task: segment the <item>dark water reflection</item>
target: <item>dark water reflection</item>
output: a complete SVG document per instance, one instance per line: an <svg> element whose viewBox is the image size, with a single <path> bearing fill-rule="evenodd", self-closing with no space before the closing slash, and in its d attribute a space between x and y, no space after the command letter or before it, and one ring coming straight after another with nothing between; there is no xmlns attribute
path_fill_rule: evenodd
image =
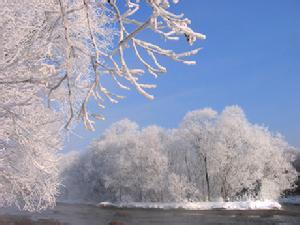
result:
<svg viewBox="0 0 300 225"><path fill-rule="evenodd" d="M82 225L154 225L184 225L207 224L238 224L236 225L245 224L266 225L270 224L291 225L300 225L300 205L285 205L282 210L238 211L213 210L207 211L164 210L159 210L153 209L149 210L141 209L102 209L91 205L69 204L65 204L59 203L54 209L48 210L42 213L33 213L35 214L25 213L21 214L11 210L5 209L0 209L0 224L19 225L55 225L67 224Z"/></svg>

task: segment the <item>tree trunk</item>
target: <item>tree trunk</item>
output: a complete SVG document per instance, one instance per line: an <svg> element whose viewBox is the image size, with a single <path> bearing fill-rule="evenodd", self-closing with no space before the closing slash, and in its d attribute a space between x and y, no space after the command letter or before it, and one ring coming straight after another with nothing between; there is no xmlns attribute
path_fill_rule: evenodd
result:
<svg viewBox="0 0 300 225"><path fill-rule="evenodd" d="M122 202L122 187L120 185L119 192L119 201Z"/></svg>
<svg viewBox="0 0 300 225"><path fill-rule="evenodd" d="M207 186L207 200L209 201L211 200L210 195L210 187L209 178L208 171L207 162L207 158L205 155L204 159L205 173L206 182Z"/></svg>
<svg viewBox="0 0 300 225"><path fill-rule="evenodd" d="M223 201L227 202L228 200L228 193L226 185L226 181L222 181L221 193L223 200Z"/></svg>
<svg viewBox="0 0 300 225"><path fill-rule="evenodd" d="M191 177L189 168L187 159L187 155L185 155L185 158L184 158L186 166L187 174L188 177L188 181L191 182Z"/></svg>

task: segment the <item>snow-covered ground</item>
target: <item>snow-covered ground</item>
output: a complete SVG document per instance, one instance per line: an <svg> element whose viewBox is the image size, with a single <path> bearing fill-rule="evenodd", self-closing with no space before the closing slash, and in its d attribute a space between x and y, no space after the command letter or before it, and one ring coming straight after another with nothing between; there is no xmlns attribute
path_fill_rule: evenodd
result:
<svg viewBox="0 0 300 225"><path fill-rule="evenodd" d="M282 198L278 201L281 203L293 204L300 205L300 195L296 195L294 196L289 196L285 198Z"/></svg>
<svg viewBox="0 0 300 225"><path fill-rule="evenodd" d="M198 210L209 210L213 209L236 210L247 210L270 209L280 209L281 205L277 202L273 201L248 201L244 202L198 202L176 203L152 203L154 202L148 203L133 202L125 203L120 203L102 202L98 204L99 207L108 208L112 207L117 208L132 208L155 209L175 209Z"/></svg>

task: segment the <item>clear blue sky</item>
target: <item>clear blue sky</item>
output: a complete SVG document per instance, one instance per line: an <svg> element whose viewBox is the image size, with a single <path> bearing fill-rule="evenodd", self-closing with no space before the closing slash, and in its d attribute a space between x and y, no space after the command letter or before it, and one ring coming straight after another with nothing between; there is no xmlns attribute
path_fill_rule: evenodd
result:
<svg viewBox="0 0 300 225"><path fill-rule="evenodd" d="M192 28L207 35L207 40L200 42L197 46L203 47L203 51L194 58L198 62L196 66L187 66L167 60L163 60L163 64L168 67L168 73L153 81L159 85L152 93L157 97L152 101L148 100L133 91L127 93L127 98L118 104L108 106L104 113L107 119L103 122L97 122L97 132L86 131L80 126L75 130L82 138L71 136L65 147L65 151L74 150L82 150L110 124L123 118L128 118L137 122L142 126L156 124L167 128L176 127L186 112L203 107L211 107L219 111L228 105L237 104L243 108L251 122L265 125L273 131L282 133L290 144L300 148L300 16L300 0L251 0L247 1L235 0L183 0L176 7L192 20ZM182 42L172 42L165 45L180 51L190 48ZM130 56L131 64L135 61ZM156 37L149 40L158 41Z"/></svg>

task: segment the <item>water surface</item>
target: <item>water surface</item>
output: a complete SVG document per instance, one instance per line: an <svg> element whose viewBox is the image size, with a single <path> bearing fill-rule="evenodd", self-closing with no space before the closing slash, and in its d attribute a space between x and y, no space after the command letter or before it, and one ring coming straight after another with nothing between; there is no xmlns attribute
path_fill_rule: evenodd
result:
<svg viewBox="0 0 300 225"><path fill-rule="evenodd" d="M245 224L266 225L270 224L291 225L300 225L300 205L283 205L282 210L245 210L241 211L231 210L204 210L200 211L178 210L143 209L103 209L92 205L74 204L59 203L54 209L50 209L41 213L21 213L7 209L0 209L0 224L19 225L55 225L67 224L82 225L155 225L184 225L207 224L223 224L238 225Z"/></svg>

